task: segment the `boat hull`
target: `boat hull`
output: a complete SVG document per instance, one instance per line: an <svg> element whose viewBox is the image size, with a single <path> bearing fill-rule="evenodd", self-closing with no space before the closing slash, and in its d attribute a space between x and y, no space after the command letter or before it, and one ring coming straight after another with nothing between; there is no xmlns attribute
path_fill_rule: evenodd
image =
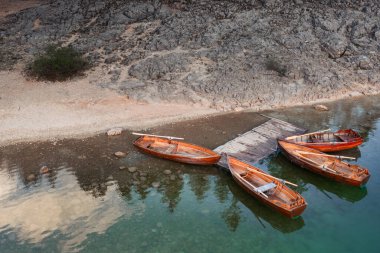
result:
<svg viewBox="0 0 380 253"><path fill-rule="evenodd" d="M280 140L279 143L279 147L284 156L293 163L297 165L310 171L331 179L348 185L355 186L364 186L368 181L370 177L368 170L365 169L366 172L367 170L367 174L363 173L363 175L358 177L350 177L344 176L331 172L327 170L323 170L319 167L308 161L303 160L301 157L298 157L293 154L286 148L284 148L283 144L282 146ZM356 165L350 165L346 163L342 162L340 162L350 167L359 167ZM324 153L318 152L322 154Z"/></svg>
<svg viewBox="0 0 380 253"><path fill-rule="evenodd" d="M358 141L354 141L346 143L335 143L331 144L325 143L311 143L301 142L297 142L297 144L311 148L318 150L322 152L335 152L350 149L354 148L361 145L363 142L363 140L356 140Z"/></svg>
<svg viewBox="0 0 380 253"><path fill-rule="evenodd" d="M253 170L259 171L261 173L267 174L259 169L251 165L243 163L243 162L229 156L228 161L229 167L234 180L234 181L248 193L252 196L275 210L280 213L290 218L295 218L301 215L305 209L307 205L302 196L298 193L292 190L275 179L271 178L268 180L275 182L277 186L283 195L289 195L296 200L293 207L289 205L284 205L284 203L277 199L271 197L267 198L261 194L253 190L251 186L239 175L238 170L234 167L234 163L242 164L248 167ZM268 176L263 175L264 178Z"/></svg>
<svg viewBox="0 0 380 253"><path fill-rule="evenodd" d="M213 151L193 144L177 141L173 141L160 138L153 138L149 137L148 139L158 141L163 143L167 142L167 143L180 145L183 150L185 150L182 154L175 153L169 154L145 147L142 143L142 138L146 138L145 136L139 138L133 142L134 146L140 150L140 151L153 156L182 163L192 164L197 165L209 165L216 164L220 160L221 156ZM204 155L198 155L197 157L191 156L190 150L197 150L204 153ZM186 147L188 147L189 153L185 153Z"/></svg>
<svg viewBox="0 0 380 253"><path fill-rule="evenodd" d="M269 201L264 197L261 195L254 192L248 187L243 183L239 181L236 177L233 177L236 183L252 196L260 201L266 205L270 206L272 208L278 212L290 218L295 218L301 215L306 208L307 206L306 204L293 209L285 209L280 207L274 203L270 201Z"/></svg>
<svg viewBox="0 0 380 253"><path fill-rule="evenodd" d="M344 129L336 132L330 132L316 133L306 134L299 136L293 136L286 138L286 141L294 143L300 145L318 150L324 152L335 152L349 149L354 148L362 144L364 140L359 134L351 129Z"/></svg>

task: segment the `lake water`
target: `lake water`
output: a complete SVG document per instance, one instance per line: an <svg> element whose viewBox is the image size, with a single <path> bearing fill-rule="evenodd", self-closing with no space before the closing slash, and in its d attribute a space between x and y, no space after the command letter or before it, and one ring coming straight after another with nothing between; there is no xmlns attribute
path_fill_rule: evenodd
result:
<svg viewBox="0 0 380 253"><path fill-rule="evenodd" d="M65 140L53 142L22 144L0 148L0 252L92 252L290 252L380 252L380 197L380 168L378 159L380 152L380 97L374 96L326 104L332 109L328 112L317 112L309 106L263 112L267 115L279 118L311 130L349 128L357 129L365 138L365 143L358 148L342 152L339 154L358 157L357 163L370 170L371 177L365 188L350 187L327 179L291 164L280 154L274 154L256 165L272 174L298 184L297 190L306 199L308 206L302 216L295 220L289 219L262 204L241 189L228 173L212 166L203 167L180 164L155 158L139 153L131 144L135 137L126 132L120 136L110 137L103 135L81 140ZM235 113L226 115L167 125L149 130L150 133L183 136L189 142L214 148L267 120L256 113ZM118 159L112 155L117 151L129 152L126 158ZM50 174L40 174L39 169L46 164L51 170ZM123 166L138 168L133 174L127 169L119 169ZM171 174L165 174L163 170L170 170Z"/></svg>

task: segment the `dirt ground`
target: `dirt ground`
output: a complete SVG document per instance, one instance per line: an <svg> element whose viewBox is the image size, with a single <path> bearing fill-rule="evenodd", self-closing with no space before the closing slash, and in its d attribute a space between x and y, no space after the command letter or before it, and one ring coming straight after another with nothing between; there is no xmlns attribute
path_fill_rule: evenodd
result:
<svg viewBox="0 0 380 253"><path fill-rule="evenodd" d="M139 130L154 126L176 121L217 113L216 110L203 107L177 104L151 104L141 103L131 100L126 96L121 95L114 91L98 87L90 84L87 78L55 83L28 80L17 71L1 71L0 76L0 146L12 143L71 137L83 137L104 132L113 127L121 127L127 129Z"/></svg>

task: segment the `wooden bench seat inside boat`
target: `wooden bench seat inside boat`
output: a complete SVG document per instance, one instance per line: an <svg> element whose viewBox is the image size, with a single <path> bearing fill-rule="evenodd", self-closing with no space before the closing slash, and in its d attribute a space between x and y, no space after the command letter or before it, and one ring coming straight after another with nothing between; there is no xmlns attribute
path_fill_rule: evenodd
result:
<svg viewBox="0 0 380 253"><path fill-rule="evenodd" d="M343 142L347 142L351 140L351 137L343 135L334 135L338 140Z"/></svg>
<svg viewBox="0 0 380 253"><path fill-rule="evenodd" d="M271 182L272 183L268 183L257 188L257 190L264 193L276 187L277 185L275 183Z"/></svg>

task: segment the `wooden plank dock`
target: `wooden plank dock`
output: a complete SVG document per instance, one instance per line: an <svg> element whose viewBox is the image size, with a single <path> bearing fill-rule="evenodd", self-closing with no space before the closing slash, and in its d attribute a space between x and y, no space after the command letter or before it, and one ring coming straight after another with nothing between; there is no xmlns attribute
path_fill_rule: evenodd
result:
<svg viewBox="0 0 380 253"><path fill-rule="evenodd" d="M269 118L266 122L239 136L236 138L214 149L215 152L222 154L227 154L249 163L254 163L259 161L268 156L277 150L277 138L285 138L293 135L297 135L305 133L306 129L301 128L284 121L275 118L271 118L263 115L262 116ZM221 160L216 164L222 167L228 169L225 155L223 155Z"/></svg>

